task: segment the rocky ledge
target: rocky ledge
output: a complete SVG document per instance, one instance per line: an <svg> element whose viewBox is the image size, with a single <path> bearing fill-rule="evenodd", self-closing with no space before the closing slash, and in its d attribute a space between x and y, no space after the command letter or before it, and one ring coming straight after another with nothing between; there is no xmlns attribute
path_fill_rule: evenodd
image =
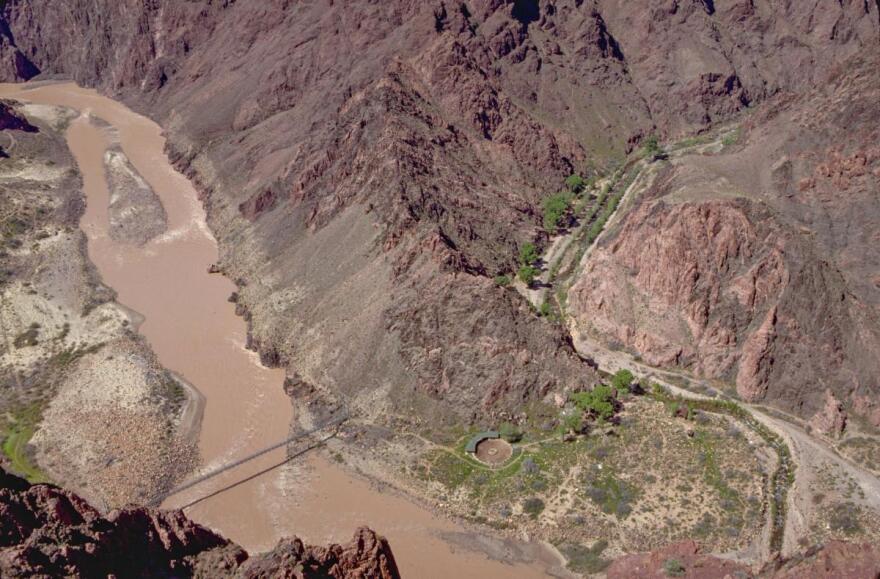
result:
<svg viewBox="0 0 880 579"><path fill-rule="evenodd" d="M688 540L670 545L652 552L627 555L614 561L607 571L607 579L660 579L668 577L684 577L690 579L730 578L743 579L755 578L766 579L842 578L853 579L873 579L880 576L880 546L833 541L812 547L792 557L771 561L757 572L742 564L703 553L696 542Z"/></svg>
<svg viewBox="0 0 880 579"><path fill-rule="evenodd" d="M283 539L271 552L251 556L239 546L188 519L182 511L165 511L138 507L115 510L104 516L75 494L48 484L33 485L0 469L0 577L96 577L100 576L250 578L262 577L317 578L365 578L392 579L400 576L387 541L368 528L359 528L349 544L320 547L307 546L297 538Z"/></svg>

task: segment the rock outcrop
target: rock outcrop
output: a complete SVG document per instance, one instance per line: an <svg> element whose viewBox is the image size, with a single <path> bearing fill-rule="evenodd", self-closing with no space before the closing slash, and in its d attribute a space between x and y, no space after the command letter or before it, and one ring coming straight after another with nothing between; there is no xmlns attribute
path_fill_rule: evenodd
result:
<svg viewBox="0 0 880 579"><path fill-rule="evenodd" d="M282 540L273 551L250 558L244 550L213 532L191 521L180 511L162 511L145 508L130 508L113 511L105 517L76 495L51 485L32 485L0 469L0 574L4 577L202 577L355 578L393 579L400 576L387 541L368 529L359 529L350 544L321 547L306 546L297 538Z"/></svg>
<svg viewBox="0 0 880 579"><path fill-rule="evenodd" d="M9 0L3 9L3 79L18 80L36 73L64 75L117 96L157 119L167 129L171 158L200 186L221 249L223 270L241 283L239 304L251 323L252 343L266 360L294 369L316 398L345 401L368 416L469 420L543 397L565 385L583 388L597 377L577 359L565 334L539 319L512 294L493 286L492 277L516 269L517 245L542 240L539 204L569 173L622 154L654 130L669 135L700 129L775 95L816 85L830 66L877 46L878 20L875 3L823 0L808 7L784 1L715 3L656 0L649 5L613 0L366 2L263 3L225 2Z"/></svg>
<svg viewBox="0 0 880 579"><path fill-rule="evenodd" d="M699 545L693 541L682 541L652 552L626 555L614 561L607 571L607 579L663 579L669 577L685 577L689 579L713 579L725 577L751 578L753 575L749 567L732 561L718 558L701 552Z"/></svg>
<svg viewBox="0 0 880 579"><path fill-rule="evenodd" d="M822 409L813 416L809 423L814 430L822 434L834 437L839 437L843 432L846 426L847 414L841 402L835 398L834 394L830 390L826 390Z"/></svg>
<svg viewBox="0 0 880 579"><path fill-rule="evenodd" d="M813 547L789 559L769 564L760 575L777 579L820 579L824 578L873 579L880 575L880 548L875 544L861 543L847 543L840 541L831 541L826 544Z"/></svg>
<svg viewBox="0 0 880 579"><path fill-rule="evenodd" d="M773 561L757 571L739 563L702 553L698 545L692 541L683 541L652 552L626 555L614 561L607 571L607 579L663 579L669 577L682 577L688 579L749 578L772 579L817 579L821 578L874 579L880 574L880 548L876 545L832 541L824 545L818 545L790 558Z"/></svg>

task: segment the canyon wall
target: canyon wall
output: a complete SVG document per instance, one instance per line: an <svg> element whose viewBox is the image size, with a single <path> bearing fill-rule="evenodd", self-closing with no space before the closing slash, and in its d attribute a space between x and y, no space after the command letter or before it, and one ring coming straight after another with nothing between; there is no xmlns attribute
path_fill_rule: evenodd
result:
<svg viewBox="0 0 880 579"><path fill-rule="evenodd" d="M370 416L430 416L435 420L474 420L488 413L515 408L562 388L586 386L597 378L575 355L565 333L537 317L514 293L495 286L492 277L515 270L518 245L547 240L540 228L540 199L559 188L565 176L618 159L651 132L671 137L705 128L752 105L821 84L835 64L878 47L878 8L873 2L821 0L808 6L787 0L737 1L656 0L647 4L607 0L509 0L356 2L114 1L7 1L0 31L0 78L12 80L63 75L117 96L165 126L172 158L199 186L222 250L221 269L239 283L238 305L251 324L252 343L266 362L288 366L290 392L346 403ZM673 300L668 307L679 315L691 305ZM753 358L766 358L756 340Z"/></svg>

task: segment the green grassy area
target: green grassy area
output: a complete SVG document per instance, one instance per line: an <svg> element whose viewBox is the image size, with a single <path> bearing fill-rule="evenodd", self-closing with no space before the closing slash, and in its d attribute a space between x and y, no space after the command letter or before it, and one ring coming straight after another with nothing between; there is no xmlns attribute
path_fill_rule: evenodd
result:
<svg viewBox="0 0 880 579"><path fill-rule="evenodd" d="M744 437L731 435L728 420L696 411L693 426L669 413L669 406L653 397L625 393L618 421L589 429L589 434L564 438L553 431L569 410L541 402L526 405L526 419L516 426L524 433L516 456L501 469L493 470L463 452L469 436L464 436L443 448L434 448L423 454L416 474L431 484L427 487L469 520L499 528L508 528L520 521L538 525L566 556L573 571L599 573L608 562L602 557L606 546L598 541L606 537L617 548L631 548L636 543L665 541L697 536L705 543L721 549L738 548L763 521L761 505L763 479L756 475L757 463ZM639 529L630 528L634 518Z"/></svg>
<svg viewBox="0 0 880 579"><path fill-rule="evenodd" d="M48 482L48 478L32 461L28 453L28 444L35 433L41 420L45 405L40 402L35 402L26 406L13 410L0 423L0 438L2 438L2 451L9 461L13 470L18 474L24 477L31 483Z"/></svg>
<svg viewBox="0 0 880 579"><path fill-rule="evenodd" d="M739 501L739 495L726 482L719 467L716 455L716 447L719 441L712 437L709 433L702 429L698 429L694 434L693 441L700 449L700 457L704 468L703 475L705 482L717 491L719 495L722 499L733 500Z"/></svg>

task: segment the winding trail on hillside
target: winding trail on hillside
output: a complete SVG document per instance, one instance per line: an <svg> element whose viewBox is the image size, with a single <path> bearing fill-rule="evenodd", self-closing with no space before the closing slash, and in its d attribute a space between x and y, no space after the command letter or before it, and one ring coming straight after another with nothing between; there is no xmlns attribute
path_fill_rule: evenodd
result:
<svg viewBox="0 0 880 579"><path fill-rule="evenodd" d="M24 101L68 107L81 113L67 131L68 144L81 172L88 206L80 224L87 236L89 257L99 269L103 282L117 291L119 302L144 317L137 330L147 339L162 365L178 375L205 397L198 442L203 462L201 474L222 471L170 497L161 506L168 508L186 508L189 517L218 531L253 552L270 549L281 536L296 535L311 544L345 541L357 526L367 524L388 538L404 577L544 578L560 564L558 557L538 544L507 541L472 531L402 497L377 490L370 483L315 455L308 456L308 468L290 458L303 450L285 444L264 453L259 452L289 437L294 408L282 388L284 370L262 367L256 354L245 349L246 325L228 300L235 287L226 277L208 274L209 266L217 261L218 251L193 185L171 166L164 152L165 140L160 126L113 100L71 83L37 83L28 85L0 85L0 95ZM126 245L110 238L108 212L110 192L104 170L104 154L110 146L117 146L158 196L167 213L168 231L142 246ZM447 535L467 538L454 544L444 539ZM231 462L236 468L221 470ZM239 461L253 454L253 460Z"/></svg>

